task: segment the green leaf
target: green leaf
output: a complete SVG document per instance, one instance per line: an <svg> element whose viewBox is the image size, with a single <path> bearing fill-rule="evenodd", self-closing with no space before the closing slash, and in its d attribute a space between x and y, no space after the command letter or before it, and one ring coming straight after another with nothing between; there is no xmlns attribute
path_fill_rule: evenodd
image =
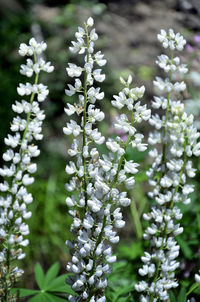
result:
<svg viewBox="0 0 200 302"><path fill-rule="evenodd" d="M45 290L46 288L56 277L59 271L59 263L57 262L51 266L47 272L45 276L44 284L43 286Z"/></svg>
<svg viewBox="0 0 200 302"><path fill-rule="evenodd" d="M35 275L36 281L40 289L43 289L45 278L43 270L40 264L38 262L35 267Z"/></svg>
<svg viewBox="0 0 200 302"><path fill-rule="evenodd" d="M188 295L194 291L199 287L200 287L200 284L198 283L194 283L189 289L186 295L188 296Z"/></svg>
<svg viewBox="0 0 200 302"><path fill-rule="evenodd" d="M127 294L133 289L133 284L125 286L123 286L123 287L120 291L120 288L117 292L117 297L121 297L119 296ZM118 301L117 299L116 302Z"/></svg>
<svg viewBox="0 0 200 302"><path fill-rule="evenodd" d="M180 246L182 251L184 255L187 259L192 259L193 255L193 253L187 242L182 239L181 237L177 237L177 241Z"/></svg>
<svg viewBox="0 0 200 302"><path fill-rule="evenodd" d="M39 293L39 294L30 299L29 298L29 302L49 302L49 295L46 293Z"/></svg>
<svg viewBox="0 0 200 302"><path fill-rule="evenodd" d="M37 293L40 291L36 290L21 288L14 288L11 290L11 294L12 293L16 294L19 290L20 297L25 297L37 294Z"/></svg>
<svg viewBox="0 0 200 302"><path fill-rule="evenodd" d="M186 289L182 287L179 294L178 298L178 302L186 302Z"/></svg>
<svg viewBox="0 0 200 302"><path fill-rule="evenodd" d="M123 257L131 260L137 259L136 258L141 256L143 252L142 245L141 241L140 241L129 244L119 246L119 253L121 259Z"/></svg>
<svg viewBox="0 0 200 302"><path fill-rule="evenodd" d="M171 292L169 292L170 302L176 302L176 299L173 293L174 292L169 291Z"/></svg>
<svg viewBox="0 0 200 302"><path fill-rule="evenodd" d="M61 298L49 293L46 293L46 295L48 298L48 302L62 302L67 300L65 298Z"/></svg>
<svg viewBox="0 0 200 302"><path fill-rule="evenodd" d="M62 275L53 280L47 287L46 290L48 290L50 292L58 292L70 294L74 294L74 292L71 288L71 286L67 285L66 282L67 275L63 274L65 275Z"/></svg>

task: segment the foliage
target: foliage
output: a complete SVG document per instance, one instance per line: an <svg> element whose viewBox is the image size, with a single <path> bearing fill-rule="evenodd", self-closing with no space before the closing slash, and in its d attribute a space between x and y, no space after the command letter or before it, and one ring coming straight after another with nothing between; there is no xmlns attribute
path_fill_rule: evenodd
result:
<svg viewBox="0 0 200 302"><path fill-rule="evenodd" d="M44 272L40 264L38 263L36 264L35 269L35 278L37 285L39 289L35 290L23 288L16 288L11 291L15 293L19 292L19 297L22 298L26 297L30 297L29 300L31 302L59 302L66 301L66 294L70 294L71 290L70 286L66 285L65 282L67 275L65 274L57 276L59 272L59 266L58 262L56 262L49 268L46 274L44 274Z"/></svg>

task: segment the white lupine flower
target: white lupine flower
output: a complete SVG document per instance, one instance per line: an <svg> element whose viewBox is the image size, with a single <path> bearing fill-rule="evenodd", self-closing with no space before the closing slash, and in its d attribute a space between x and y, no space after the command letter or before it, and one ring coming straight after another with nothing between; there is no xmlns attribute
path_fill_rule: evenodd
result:
<svg viewBox="0 0 200 302"><path fill-rule="evenodd" d="M89 17L87 21L87 25L91 27L94 25L94 21L92 17Z"/></svg>
<svg viewBox="0 0 200 302"><path fill-rule="evenodd" d="M195 281L198 283L200 283L200 275L199 274L195 274Z"/></svg>
<svg viewBox="0 0 200 302"><path fill-rule="evenodd" d="M155 129L154 133L150 133L148 141L151 145L163 144L161 153L159 152L160 146L156 149L150 150L150 155L154 161L151 167L147 173L152 190L148 195L156 202L156 206L152 207L150 213L143 215L143 218L150 223L143 236L145 240L150 240L151 249L149 253L145 252L145 255L141 258L144 264L139 270L139 274L143 276L148 275L146 282L142 281L135 286L136 291L144 293L140 297L141 302L158 301L166 301L169 299L168 290L177 287L178 283L175 278L175 272L179 265L176 259L179 254L179 247L176 242L175 237L183 232L183 228L176 222L182 218L182 214L175 204L179 202L186 204L190 202L188 195L194 191L193 185L187 184L187 177L195 177L195 170L192 166L192 162L186 157L194 155L199 156L200 143L196 143L199 135L193 124L193 116L188 116L184 111L184 104L179 101L171 101L171 93L176 94L185 90L186 86L184 82L172 82L175 72L183 73L187 72L186 66L180 62L179 58L174 56L174 50L182 50L186 42L182 36L170 29L168 33L164 30L158 35L158 39L162 44L164 48L169 48L171 53L170 58L166 55L159 56L156 62L165 72L171 74L165 80L157 76L154 85L159 91L167 94L164 96L154 97L152 104L152 108L165 110L165 116L160 117L157 113L148 120Z"/></svg>
<svg viewBox="0 0 200 302"><path fill-rule="evenodd" d="M103 58L104 56L105 55L100 52L102 51L98 51L94 56L95 59L98 65L102 67L103 66L105 65L107 61L105 61L107 60Z"/></svg>
<svg viewBox="0 0 200 302"><path fill-rule="evenodd" d="M111 245L120 242L116 229L124 227L125 223L120 208L130 205L130 200L127 196L127 192L120 192L117 188L120 183L124 182L127 188L132 188L136 179L131 175L138 172L138 164L132 161L126 161L124 157L127 146L132 144L140 150L146 149L146 144L143 144L143 135L138 133L133 125L149 118L151 112L137 100L143 96L144 86L137 88L128 88L132 81L131 75L119 95L114 97L115 101L111 102L118 108L127 107L133 114L132 121L124 114L115 122L116 130L126 132L129 136L125 143L118 135L115 139L108 138L105 144L109 150L108 155L101 155L93 145L105 143L105 138L98 129L96 124L104 119L104 113L96 107L96 101L104 99L104 93L99 88L92 85L104 81L105 76L99 67L103 66L107 63L101 51L95 52L95 41L99 38L95 30L91 28L93 24L93 19L89 18L84 28L79 28L75 36L78 41L73 41L70 49L73 53L84 54L84 63L83 68L70 63L67 69L68 76L76 77L74 84L68 84L68 88L65 92L68 96L77 95L77 102L73 104L67 104L66 115L71 116L75 113L80 117L80 126L77 121L71 119L62 130L67 135L71 134L75 137L81 134L78 140L74 139L72 146L68 151L69 156L76 156L76 162L69 161L66 167L66 172L72 176L70 180L66 185L66 189L71 193L71 197L66 197L66 204L69 208L69 214L73 219L71 230L75 237L72 243L66 242L67 246L71 249L72 259L67 265L67 271L73 273L67 281L72 287L76 294L68 297L69 302L74 302L78 299L82 301L87 300L90 296L90 302L106 302L104 293L107 286L107 275L111 270L111 266L117 259L113 254ZM84 73L82 83L79 78ZM78 194L72 194L75 189Z"/></svg>
<svg viewBox="0 0 200 302"><path fill-rule="evenodd" d="M93 71L93 75L95 80L99 82L103 82L105 79L105 74L101 74L101 69L97 69Z"/></svg>
<svg viewBox="0 0 200 302"><path fill-rule="evenodd" d="M73 64L69 63L68 66L69 64L69 68L66 68L67 72L70 77L79 77L82 73L83 69L80 67L79 67L75 64Z"/></svg>
<svg viewBox="0 0 200 302"><path fill-rule="evenodd" d="M138 168L139 164L135 163L131 160L129 161L125 161L124 168L124 169L127 173L136 174L138 171L137 166Z"/></svg>
<svg viewBox="0 0 200 302"><path fill-rule="evenodd" d="M0 174L7 179L10 178L9 182L5 181L0 184L0 189L3 193L7 191L7 196L3 195L0 199L0 222L1 226L0 237L0 241L5 243L0 248L0 259L1 263L0 270L1 280L5 280L0 283L0 293L4 295L4 291L8 288L8 294L7 299L12 299L9 291L13 286L15 281L24 273L15 264L15 260L22 260L25 256L22 247L28 246L29 242L25 237L29 234L29 229L26 220L31 217L31 213L26 207L33 199L31 194L27 192L26 187L34 182L34 178L30 175L37 171L37 165L32 162L32 157L36 157L40 154L40 150L33 143L33 139L41 139L42 123L45 117L44 113L40 108L38 102L43 101L49 92L46 86L37 83L37 81L33 85L29 83L23 84L20 83L17 91L20 96L30 95L30 101L21 100L12 105L12 110L18 114L23 114L22 118L19 116L13 118L11 125L11 130L15 135L8 134L4 141L6 145L10 147L3 155L4 162L11 162L10 166L0 169ZM22 43L19 48L19 54L23 56L32 56L34 53L34 61L28 58L25 65L21 65L20 73L30 78L35 73L35 79L38 79L38 73L42 70L49 72L53 72L53 66L38 57L48 46L43 42L39 43L33 38L29 40L29 45ZM10 262L8 263L7 255L9 251L10 255ZM14 221L10 229L10 220ZM13 151L14 148L18 148L18 151Z"/></svg>
<svg viewBox="0 0 200 302"><path fill-rule="evenodd" d="M67 135L73 134L74 136L78 136L80 134L81 130L81 128L75 121L71 120L70 119L70 123L67 123L67 127L65 127L63 128L63 132Z"/></svg>

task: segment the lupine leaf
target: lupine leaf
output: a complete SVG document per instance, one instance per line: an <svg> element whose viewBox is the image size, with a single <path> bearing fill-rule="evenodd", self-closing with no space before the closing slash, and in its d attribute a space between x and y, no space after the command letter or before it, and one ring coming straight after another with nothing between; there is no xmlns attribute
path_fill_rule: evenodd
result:
<svg viewBox="0 0 200 302"><path fill-rule="evenodd" d="M182 287L179 294L178 298L178 302L186 302L186 289Z"/></svg>
<svg viewBox="0 0 200 302"><path fill-rule="evenodd" d="M177 241L180 246L183 253L186 258L191 259L192 259L193 255L193 253L191 249L187 243L187 242L182 239L181 237L177 237Z"/></svg>
<svg viewBox="0 0 200 302"><path fill-rule="evenodd" d="M192 284L188 291L186 295L188 296L188 295L194 291L199 287L200 289L200 284L198 287L198 283L194 283L193 286Z"/></svg>
<svg viewBox="0 0 200 302"><path fill-rule="evenodd" d="M20 297L25 297L37 294L39 291L40 290L36 290L21 288L13 288L11 291L11 293L15 293L16 294L19 290Z"/></svg>
<svg viewBox="0 0 200 302"><path fill-rule="evenodd" d="M44 284L43 286L45 290L46 288L56 277L59 271L59 263L57 262L51 266L47 272L45 276Z"/></svg>
<svg viewBox="0 0 200 302"><path fill-rule="evenodd" d="M170 302L176 302L176 299L173 293L174 292L169 291L171 292L169 292Z"/></svg>
<svg viewBox="0 0 200 302"><path fill-rule="evenodd" d="M35 267L35 275L36 281L40 289L43 289L45 278L43 270L40 264L38 262Z"/></svg>
<svg viewBox="0 0 200 302"><path fill-rule="evenodd" d="M59 292L63 293L74 294L73 289L72 291L71 286L67 285L66 282L67 275L63 274L65 275L62 275L53 280L47 287L46 290L50 291L51 292Z"/></svg>
<svg viewBox="0 0 200 302"><path fill-rule="evenodd" d="M30 299L29 298L29 302L49 302L49 298L47 293L39 293L39 294Z"/></svg>

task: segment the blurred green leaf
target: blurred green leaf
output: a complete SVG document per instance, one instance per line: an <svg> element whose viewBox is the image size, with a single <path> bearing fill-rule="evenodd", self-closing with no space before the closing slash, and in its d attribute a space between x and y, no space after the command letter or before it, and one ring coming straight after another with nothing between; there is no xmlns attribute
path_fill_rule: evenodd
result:
<svg viewBox="0 0 200 302"><path fill-rule="evenodd" d="M173 292L171 291L169 292L170 302L177 302L177 300Z"/></svg>
<svg viewBox="0 0 200 302"><path fill-rule="evenodd" d="M120 245L118 250L119 256L120 257L126 258L130 260L134 260L136 258L140 257L143 253L142 242L140 241L136 242L134 242L129 245L129 244Z"/></svg>
<svg viewBox="0 0 200 302"><path fill-rule="evenodd" d="M187 299L186 294L186 289L182 287L179 294L178 298L178 302L186 302L186 297Z"/></svg>
<svg viewBox="0 0 200 302"><path fill-rule="evenodd" d="M40 264L38 262L35 267L35 275L36 281L40 289L43 289L45 278L43 270Z"/></svg>
<svg viewBox="0 0 200 302"><path fill-rule="evenodd" d="M188 242L184 241L181 237L177 237L177 241L180 246L182 251L186 258L191 259L192 259L193 255L193 252L190 247L189 248Z"/></svg>
<svg viewBox="0 0 200 302"><path fill-rule="evenodd" d="M13 288L11 291L11 293L17 294L17 292L19 292L19 296L21 297L25 297L37 294L39 291L40 290L36 290L21 288Z"/></svg>
<svg viewBox="0 0 200 302"><path fill-rule="evenodd" d="M66 301L66 299L58 297L54 295L52 295L48 293L41 293L37 295L30 299L29 298L29 302L59 302Z"/></svg>

